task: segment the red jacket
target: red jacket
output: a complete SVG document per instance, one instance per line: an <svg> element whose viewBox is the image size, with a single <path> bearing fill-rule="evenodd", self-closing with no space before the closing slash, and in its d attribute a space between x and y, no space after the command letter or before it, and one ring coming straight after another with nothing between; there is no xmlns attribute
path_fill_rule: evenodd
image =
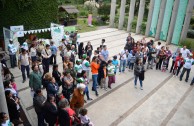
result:
<svg viewBox="0 0 194 126"><path fill-rule="evenodd" d="M176 56L175 64L175 68L179 67L178 66L178 64L179 62L181 67L184 63L184 61L183 57L178 56L177 58Z"/></svg>

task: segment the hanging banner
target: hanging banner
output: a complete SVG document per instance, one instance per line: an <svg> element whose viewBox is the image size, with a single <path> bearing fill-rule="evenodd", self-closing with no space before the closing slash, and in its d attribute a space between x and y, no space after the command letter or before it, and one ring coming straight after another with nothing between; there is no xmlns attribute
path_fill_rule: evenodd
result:
<svg viewBox="0 0 194 126"><path fill-rule="evenodd" d="M62 39L64 35L64 26L58 24L52 23L51 24L51 34L52 40L56 43L54 44L58 47L59 46Z"/></svg>
<svg viewBox="0 0 194 126"><path fill-rule="evenodd" d="M23 31L24 34L27 34L27 31Z"/></svg>
<svg viewBox="0 0 194 126"><path fill-rule="evenodd" d="M14 32L14 33L18 33L15 35L18 37L24 37L24 33L21 31L24 31L24 26L22 25L18 26L10 26L10 30Z"/></svg>

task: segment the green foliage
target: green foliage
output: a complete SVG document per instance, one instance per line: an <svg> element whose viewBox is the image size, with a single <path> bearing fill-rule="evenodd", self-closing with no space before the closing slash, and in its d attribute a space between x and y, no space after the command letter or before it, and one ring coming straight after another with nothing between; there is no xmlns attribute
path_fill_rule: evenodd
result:
<svg viewBox="0 0 194 126"><path fill-rule="evenodd" d="M138 20L133 20L132 25L132 29L136 29L137 21Z"/></svg>
<svg viewBox="0 0 194 126"><path fill-rule="evenodd" d="M188 38L194 38L194 30L188 30L187 35Z"/></svg>
<svg viewBox="0 0 194 126"><path fill-rule="evenodd" d="M98 10L98 14L101 15L110 15L110 13L111 5L109 4L105 4L101 6Z"/></svg>
<svg viewBox="0 0 194 126"><path fill-rule="evenodd" d="M192 24L191 27L192 30L194 30L194 24Z"/></svg>
<svg viewBox="0 0 194 126"><path fill-rule="evenodd" d="M35 0L15 0L17 4L19 9L22 10L29 8L37 1Z"/></svg>
<svg viewBox="0 0 194 126"><path fill-rule="evenodd" d="M96 25L98 25L98 21L95 19L92 20L92 25L98 26Z"/></svg>
<svg viewBox="0 0 194 126"><path fill-rule="evenodd" d="M194 17L192 17L190 23L191 25L194 24Z"/></svg>
<svg viewBox="0 0 194 126"><path fill-rule="evenodd" d="M144 22L143 21L141 28L141 33L144 34L145 34L146 27L146 23Z"/></svg>
<svg viewBox="0 0 194 126"><path fill-rule="evenodd" d="M0 9L0 28L6 27L9 28L10 26L23 25L25 30L29 30L45 28L50 27L50 23L53 22L53 23L57 23L57 17L58 9L58 5L56 0L36 0L36 2L32 2L34 3L28 8L23 8L23 10L19 9L18 5L16 3L15 5L15 0L6 0L6 4L5 2L3 9L1 6ZM2 30L0 30L0 34L2 34Z"/></svg>
<svg viewBox="0 0 194 126"><path fill-rule="evenodd" d="M193 50L194 52L194 40L192 39L184 39L186 40L182 40L180 43L181 46L187 46L187 48Z"/></svg>

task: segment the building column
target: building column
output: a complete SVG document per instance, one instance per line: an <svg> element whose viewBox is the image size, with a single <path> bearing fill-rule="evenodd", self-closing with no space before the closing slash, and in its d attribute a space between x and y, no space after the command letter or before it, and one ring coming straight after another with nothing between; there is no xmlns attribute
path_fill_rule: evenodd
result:
<svg viewBox="0 0 194 126"><path fill-rule="evenodd" d="M168 33L167 39L166 43L167 41L167 44L170 44L172 39L172 37L174 30L176 19L178 11L178 7L179 7L180 0L175 0L174 4L171 18L170 25Z"/></svg>
<svg viewBox="0 0 194 126"><path fill-rule="evenodd" d="M164 15L165 10L166 6L166 1L168 0L162 0L161 3L159 17L157 27L155 38L155 42L156 41L160 39L160 34L162 26Z"/></svg>
<svg viewBox="0 0 194 126"><path fill-rule="evenodd" d="M120 14L119 19L119 24L118 28L119 30L123 29L124 20L125 14L125 10L126 0L121 0Z"/></svg>
<svg viewBox="0 0 194 126"><path fill-rule="evenodd" d="M147 36L148 38L149 34L151 25L152 19L151 21L152 17L154 8L155 0L151 0L150 3L149 7L149 11L147 19L146 29L145 36Z"/></svg>
<svg viewBox="0 0 194 126"><path fill-rule="evenodd" d="M130 2L130 6L129 13L128 22L127 31L130 32L131 30L131 24L134 18L134 14L135 4L136 0L131 0Z"/></svg>
<svg viewBox="0 0 194 126"><path fill-rule="evenodd" d="M109 25L110 27L114 27L115 16L116 6L116 0L111 0L111 6L110 17L110 21Z"/></svg>
<svg viewBox="0 0 194 126"><path fill-rule="evenodd" d="M141 31L141 27L143 20L144 14L145 4L145 0L140 0L140 4L139 8L138 17L136 29L136 33L139 34Z"/></svg>
<svg viewBox="0 0 194 126"><path fill-rule="evenodd" d="M192 17L192 15L194 4L194 0L189 0L187 7L186 17L185 18L183 27L181 35L181 40L182 40L186 39L188 30L189 29L190 21Z"/></svg>

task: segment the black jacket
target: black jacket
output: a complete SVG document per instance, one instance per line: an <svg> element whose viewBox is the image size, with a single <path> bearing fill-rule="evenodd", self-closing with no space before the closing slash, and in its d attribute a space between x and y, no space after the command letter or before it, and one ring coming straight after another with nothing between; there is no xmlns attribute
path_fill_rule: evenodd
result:
<svg viewBox="0 0 194 126"><path fill-rule="evenodd" d="M47 123L52 123L52 124L56 123L58 111L57 112L57 107L55 106L51 103L47 101L44 106L44 115L46 116L44 116Z"/></svg>
<svg viewBox="0 0 194 126"><path fill-rule="evenodd" d="M58 117L59 125L62 126L70 126L70 117L67 111L63 109L59 109L58 113Z"/></svg>
<svg viewBox="0 0 194 126"><path fill-rule="evenodd" d="M134 67L134 75L139 77L141 75L139 74L143 74L141 73L145 71L144 69L144 65L143 64L139 65L135 64Z"/></svg>
<svg viewBox="0 0 194 126"><path fill-rule="evenodd" d="M33 105L35 109L36 114L37 113L41 113L42 112L42 108L43 108L45 101L46 103L46 99L43 95L41 96L38 95L34 97L33 100Z"/></svg>

